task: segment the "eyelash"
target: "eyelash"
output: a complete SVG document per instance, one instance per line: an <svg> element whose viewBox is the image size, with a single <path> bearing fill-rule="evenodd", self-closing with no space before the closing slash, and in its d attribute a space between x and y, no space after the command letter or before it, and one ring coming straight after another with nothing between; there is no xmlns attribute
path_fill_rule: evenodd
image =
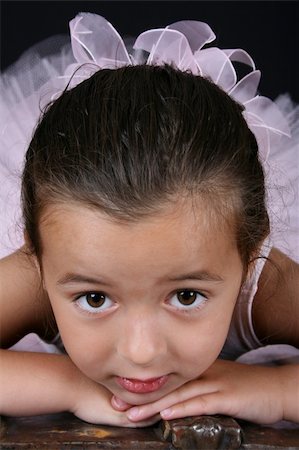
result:
<svg viewBox="0 0 299 450"><path fill-rule="evenodd" d="M177 307L170 305L171 309L180 312L178 313L189 314L203 308L208 300L208 296L197 290L188 288L182 288L184 289L179 289L173 292L168 298L171 299L176 296L177 296L181 293L193 293L197 296L195 301L198 300L198 295L203 299L199 305L193 306L194 302L189 305L184 305ZM109 297L107 294L101 291L89 291L80 294L75 297L73 301L76 307L82 311L86 314L94 316L103 314L107 310L111 309L111 306L104 309L100 309L94 308L95 311L89 311L81 306L79 304L79 300L84 297L88 295L99 295L105 298L104 302L106 303L107 299L111 302L115 304ZM93 307L89 305L92 310ZM169 300L167 302L169 305Z"/></svg>

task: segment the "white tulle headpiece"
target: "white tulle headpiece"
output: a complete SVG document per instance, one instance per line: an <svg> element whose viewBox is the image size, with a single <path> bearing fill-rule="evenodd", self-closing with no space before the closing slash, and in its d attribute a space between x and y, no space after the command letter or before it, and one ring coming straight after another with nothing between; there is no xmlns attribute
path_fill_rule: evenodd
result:
<svg viewBox="0 0 299 450"><path fill-rule="evenodd" d="M255 69L254 62L248 53L241 49L220 49L216 47L203 48L206 44L210 44L216 37L210 27L205 23L197 21L180 21L161 29L152 29L139 34L131 50L128 50L122 38L112 25L103 17L89 13L79 13L70 23L70 29L72 49L76 63L69 65L62 78L72 79L68 87L73 87L100 69L107 68L113 69L129 65L137 65L142 64L157 65L170 64L180 70L185 71L208 78L224 90L233 98L244 106L243 115L249 127L257 139L262 160L267 160L272 141L283 135L290 136L289 127L277 106L268 98L257 94L261 73ZM251 71L238 81L233 62L239 62L248 65Z"/></svg>

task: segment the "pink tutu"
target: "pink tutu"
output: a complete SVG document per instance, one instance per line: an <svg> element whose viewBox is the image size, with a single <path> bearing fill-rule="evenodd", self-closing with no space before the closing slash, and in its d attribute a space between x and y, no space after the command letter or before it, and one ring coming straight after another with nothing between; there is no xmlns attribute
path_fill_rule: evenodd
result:
<svg viewBox="0 0 299 450"><path fill-rule="evenodd" d="M288 95L280 96L275 102L278 108L272 107L271 101L256 94L260 74L249 55L241 49L221 50L215 47L204 48L205 44L214 40L215 36L209 26L201 22L189 21L178 22L163 29L149 30L138 37L133 47L125 44L113 26L100 16L81 12L70 24L71 32L71 42L61 37L53 37L31 48L12 66L0 76L0 93L1 97L0 112L1 143L0 160L1 191L0 196L1 220L0 257L7 255L23 244L23 229L20 204L20 184L24 155L41 112L46 105L60 94L69 82L75 72L70 84L71 88L103 66L113 68L129 64L145 63L150 64L175 63L178 68L209 77L236 99L245 105L245 116L260 145L266 176L268 206L271 224L271 243L299 262L299 107L292 103ZM252 72L237 83L232 61L239 61L251 66ZM264 132L273 131L274 139ZM291 132L291 137L287 137L288 131L287 122Z"/></svg>

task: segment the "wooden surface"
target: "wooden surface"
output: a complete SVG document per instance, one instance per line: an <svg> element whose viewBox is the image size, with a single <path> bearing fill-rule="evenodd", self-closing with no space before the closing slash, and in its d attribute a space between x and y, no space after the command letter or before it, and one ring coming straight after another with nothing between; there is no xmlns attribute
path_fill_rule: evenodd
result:
<svg viewBox="0 0 299 450"><path fill-rule="evenodd" d="M69 413L52 415L21 418L1 418L0 449L45 449L49 450L72 449L110 449L132 450L155 449L165 450L230 449L238 448L250 450L269 449L287 449L292 450L299 449L299 429L275 429L267 427L262 427L244 422L237 423L234 419L222 416L206 416L169 421L161 421L156 426L140 429L134 429L92 425L81 421Z"/></svg>

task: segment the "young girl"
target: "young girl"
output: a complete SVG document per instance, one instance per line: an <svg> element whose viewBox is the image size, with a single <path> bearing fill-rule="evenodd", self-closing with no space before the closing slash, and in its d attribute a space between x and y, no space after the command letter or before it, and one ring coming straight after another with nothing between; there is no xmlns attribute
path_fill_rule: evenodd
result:
<svg viewBox="0 0 299 450"><path fill-rule="evenodd" d="M161 418L168 419L196 415L221 413L260 423L274 423L283 419L299 423L298 351L299 339L298 264L274 246L276 242L295 251L295 204L289 209L296 188L286 184L278 189L286 208L286 215L275 202L279 196L272 189L284 169L284 180L291 174L298 156L285 119L271 101L255 95L260 75L248 54L241 50L202 49L216 37L207 25L199 22L179 22L161 30L149 30L138 37L131 56L114 28L102 17L81 13L71 23L73 58L66 48L59 56L41 60L28 73L23 69L22 78L39 72L32 95L25 97L14 89L17 74L2 78L6 117L2 135L9 148L1 153L3 218L6 234L10 236L17 200L11 197L17 189L14 174L23 157L23 145L40 108L50 100L35 130L27 151L22 178L22 196L25 245L1 260L1 413L14 416L70 411L83 420L95 423L133 427L152 424ZM41 342L40 352L6 350L31 332L60 349L47 354ZM280 351L281 365L243 364L261 361L258 349L254 360L242 355L270 344L285 344L268 348ZM238 82L231 60L249 64L253 70ZM9 246L3 234L3 254ZM264 171L267 177L268 190L265 194ZM266 202L270 212L271 234Z"/></svg>

